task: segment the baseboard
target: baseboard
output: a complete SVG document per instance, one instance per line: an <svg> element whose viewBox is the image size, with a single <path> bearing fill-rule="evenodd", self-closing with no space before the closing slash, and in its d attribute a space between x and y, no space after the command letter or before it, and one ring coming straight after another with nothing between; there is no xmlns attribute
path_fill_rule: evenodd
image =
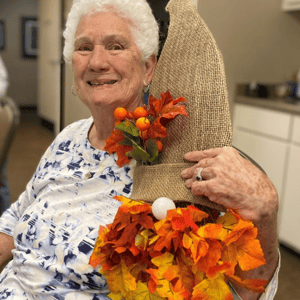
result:
<svg viewBox="0 0 300 300"><path fill-rule="evenodd" d="M51 131L52 132L54 132L54 124L52 122L48 121L45 119L41 117L39 117L40 121L40 124L44 127Z"/></svg>
<svg viewBox="0 0 300 300"><path fill-rule="evenodd" d="M29 114L34 114L37 118L40 125L46 128L52 132L54 132L54 124L50 121L46 120L45 118L38 116L37 110L37 106L35 105L20 105L19 108L21 115L24 114L25 116Z"/></svg>
<svg viewBox="0 0 300 300"><path fill-rule="evenodd" d="M20 104L19 109L21 113L24 112L37 112L37 105L21 105Z"/></svg>
<svg viewBox="0 0 300 300"><path fill-rule="evenodd" d="M285 250L294 255L298 257L299 258L300 258L300 254L299 251L298 251L289 245L288 245L284 243L280 242L280 247L284 248Z"/></svg>

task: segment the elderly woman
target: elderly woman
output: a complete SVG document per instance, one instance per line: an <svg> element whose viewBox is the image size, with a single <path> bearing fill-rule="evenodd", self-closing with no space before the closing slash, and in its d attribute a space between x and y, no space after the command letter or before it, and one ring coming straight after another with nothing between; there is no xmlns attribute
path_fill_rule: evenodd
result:
<svg viewBox="0 0 300 300"><path fill-rule="evenodd" d="M151 82L156 64L156 56L158 49L158 28L149 6L145 0L83 0L75 2L69 15L66 30L64 35L66 39L64 53L67 62L71 62L74 74L74 83L77 95L90 110L92 115L90 119L78 121L68 127L59 134L42 158L36 172L22 195L0 218L0 258L2 264L12 258L3 271L0 278L0 299L106 299L109 292L105 279L88 264L98 233L99 225L105 225L112 222L120 204L111 198L116 195L129 196L131 192L132 173L136 163L132 160L128 164L121 168L116 165L116 155L110 155L104 151L105 141L113 130L115 121L113 115L115 108L121 106L131 111L142 104L143 89ZM276 212L277 197L273 186L260 171L240 157L231 147L187 154L185 158L199 163L181 173L194 194L205 194L211 200L230 207L237 206L241 214L254 221L261 231L261 241L265 249L268 266L259 270L259 277L271 280L277 265ZM200 182L194 179L199 167L205 168L202 173L203 177L216 179ZM217 172L225 168L232 168L232 174L241 174L241 178L226 178L227 174ZM256 299L258 295L246 291L243 296L247 299Z"/></svg>

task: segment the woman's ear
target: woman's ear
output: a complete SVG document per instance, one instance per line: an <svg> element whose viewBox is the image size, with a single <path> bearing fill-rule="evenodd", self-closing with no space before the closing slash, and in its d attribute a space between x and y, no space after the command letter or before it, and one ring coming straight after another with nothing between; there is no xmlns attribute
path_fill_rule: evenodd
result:
<svg viewBox="0 0 300 300"><path fill-rule="evenodd" d="M157 62L157 56L154 54L153 54L146 60L145 65L146 69L144 79L144 86L146 86L152 81Z"/></svg>

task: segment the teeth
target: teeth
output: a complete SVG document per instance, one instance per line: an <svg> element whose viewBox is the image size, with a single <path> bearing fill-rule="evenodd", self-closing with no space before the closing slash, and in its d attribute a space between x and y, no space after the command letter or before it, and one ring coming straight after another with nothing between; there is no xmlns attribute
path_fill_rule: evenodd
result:
<svg viewBox="0 0 300 300"><path fill-rule="evenodd" d="M94 86L108 84L112 85L113 84L117 82L114 80L112 80L112 81L100 83L97 83L89 82L90 85Z"/></svg>

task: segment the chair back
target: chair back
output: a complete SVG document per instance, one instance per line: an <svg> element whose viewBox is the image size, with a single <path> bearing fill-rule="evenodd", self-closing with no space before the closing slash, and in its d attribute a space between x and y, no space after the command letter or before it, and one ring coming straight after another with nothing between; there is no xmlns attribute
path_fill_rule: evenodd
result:
<svg viewBox="0 0 300 300"><path fill-rule="evenodd" d="M7 97L0 98L0 170L2 169L4 162L6 158L13 139L15 133L18 125L20 121L20 114L19 110L11 98Z"/></svg>

